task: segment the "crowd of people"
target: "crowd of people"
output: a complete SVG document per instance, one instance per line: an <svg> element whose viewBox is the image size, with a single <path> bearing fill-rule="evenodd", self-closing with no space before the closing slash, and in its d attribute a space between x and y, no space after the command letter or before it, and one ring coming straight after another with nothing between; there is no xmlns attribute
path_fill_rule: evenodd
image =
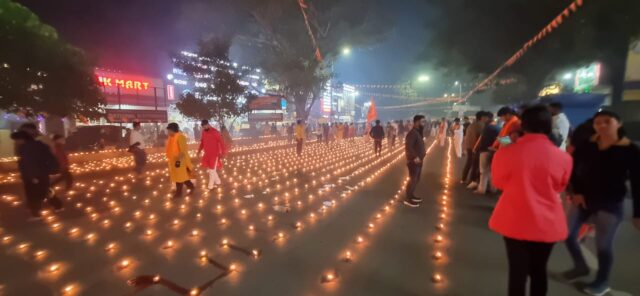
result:
<svg viewBox="0 0 640 296"><path fill-rule="evenodd" d="M404 204L410 207L419 207L423 199L414 194L420 178L426 152L424 139L431 136L442 147L449 136L457 158L466 156L460 182L477 194L502 192L489 222L490 228L504 237L509 265L509 295L526 295L527 281L531 296L547 295L547 264L554 245L563 240L575 266L562 275L569 282L589 275L590 271L580 246L580 240L589 229L595 230L598 266L595 280L584 289L589 295L603 295L610 291L609 280L613 264L613 242L623 218L624 200L627 193L627 183L631 184L633 203L633 225L640 230L640 149L626 137L620 117L611 111L599 111L591 119L571 130L571 125L560 102L523 108L518 111L510 107L499 108L496 121L492 112L478 111L472 121L469 117L427 121L426 117L418 114L410 121L389 121L384 127L379 119L369 129L359 124L318 124L310 127L300 120L286 128L286 132L295 143L297 156L303 155L304 142L314 133L319 141L336 141L366 134L373 140L374 153L379 156L382 152L382 142L386 138L389 149L395 147L397 137L403 138L409 181L406 187ZM41 219L41 210L45 201L57 211L63 210L63 203L52 188L62 182L66 191L74 185L63 135L55 135L51 138L40 133L36 125L27 122L12 134L28 208L34 221ZM181 198L185 186L192 193L195 189L193 182L194 166L189 155L187 137L176 122L166 125L165 151L170 181L175 184L174 198ZM231 143L228 131L222 126L220 131L213 127L208 120L202 120L195 136L199 143L197 154L208 176L207 188L211 190L222 184L218 174ZM139 123L134 123L128 137L129 151L133 154L135 174L141 179L147 161L145 149L150 146ZM278 133L276 126L272 125L273 133Z"/></svg>
<svg viewBox="0 0 640 296"><path fill-rule="evenodd" d="M598 267L595 279L583 289L586 293L592 295L604 295L610 291L609 280L613 262L613 243L616 232L623 218L624 200L629 182L633 201L633 224L640 230L640 149L626 137L619 115L609 111L599 111L589 120L579 126L571 133L571 126L560 102L523 108L520 113L509 107L502 107L497 113L499 123L493 120L493 114L485 111L478 112L473 123L469 124L464 133L463 147L467 157L460 181L477 194L498 191L502 192L490 220L490 228L504 237L509 265L509 295L526 295L526 286L529 279L529 295L547 295L547 264L554 244L563 240L575 266L561 275L566 281L571 282L589 275L590 271L580 247L580 241L589 229L595 230Z"/></svg>

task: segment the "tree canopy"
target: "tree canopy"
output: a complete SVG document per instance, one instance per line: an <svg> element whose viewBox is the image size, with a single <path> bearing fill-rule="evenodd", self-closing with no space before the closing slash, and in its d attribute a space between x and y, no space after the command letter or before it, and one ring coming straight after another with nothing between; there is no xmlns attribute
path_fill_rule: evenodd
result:
<svg viewBox="0 0 640 296"><path fill-rule="evenodd" d="M270 80L279 86L279 90L289 102L295 104L297 118L306 119L313 104L321 95L324 84L331 76L331 65L343 46L362 46L378 41L391 29L390 20L384 9L382 0L367 1L363 0L340 1L336 0L313 1L309 0L302 1L308 18L311 31L324 58L321 62L316 57L314 47L298 1L282 0L226 0L226 4L232 7L244 25L233 30L241 47L258 47L258 63Z"/></svg>
<svg viewBox="0 0 640 296"><path fill-rule="evenodd" d="M93 66L83 51L70 45L59 39L55 29L41 22L38 17L26 8L9 0L0 0L0 60L0 109L30 115L43 113L61 116L74 115L81 115L88 118L97 118L101 116L105 102L93 72Z"/></svg>
<svg viewBox="0 0 640 296"><path fill-rule="evenodd" d="M462 0L450 0L446 1L424 0L432 4L435 16L425 23L432 35L425 48L424 59L433 61L442 67L450 69L457 75L467 75L474 78L479 74L489 75L573 1L542 0L534 2L523 0L497 0L488 5L484 1ZM602 62L605 67L604 79L613 86L613 95L615 99L621 96L625 62L630 38L640 35L640 1L634 0L602 1L593 1L585 0L579 11L531 49L515 64L501 73L502 77L518 77L517 84L493 93L494 100L501 102L512 100L534 98L546 79L558 72L596 61Z"/></svg>
<svg viewBox="0 0 640 296"><path fill-rule="evenodd" d="M249 111L247 101L253 97L246 87L240 84L240 78L245 75L246 70L242 68L232 67L229 58L230 39L226 37L211 37L201 41L199 45L199 52L197 57L173 56L174 65L197 83L193 91L183 95L180 101L176 103L176 108L186 117L197 120L214 118L218 122L223 125L227 119L237 117Z"/></svg>

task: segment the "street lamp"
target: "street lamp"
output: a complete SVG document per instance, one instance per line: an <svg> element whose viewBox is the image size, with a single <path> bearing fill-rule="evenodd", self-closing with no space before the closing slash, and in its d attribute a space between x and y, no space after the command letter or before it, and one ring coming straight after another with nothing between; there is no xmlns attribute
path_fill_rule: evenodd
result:
<svg viewBox="0 0 640 296"><path fill-rule="evenodd" d="M342 54L346 56L350 55L351 53L351 48L349 47L344 47L342 50Z"/></svg>
<svg viewBox="0 0 640 296"><path fill-rule="evenodd" d="M565 80L569 80L573 77L572 73L568 72L569 73L565 73L563 76L564 81Z"/></svg>
<svg viewBox="0 0 640 296"><path fill-rule="evenodd" d="M425 75L423 74L419 76L418 79L419 82L426 82L430 80L430 77L427 75Z"/></svg>
<svg viewBox="0 0 640 296"><path fill-rule="evenodd" d="M458 86L459 90L459 98L462 98L462 85L459 81L455 81L454 85L457 86Z"/></svg>
<svg viewBox="0 0 640 296"><path fill-rule="evenodd" d="M168 80L171 80L169 81L173 80L174 77L173 74L167 74L167 76L166 76Z"/></svg>

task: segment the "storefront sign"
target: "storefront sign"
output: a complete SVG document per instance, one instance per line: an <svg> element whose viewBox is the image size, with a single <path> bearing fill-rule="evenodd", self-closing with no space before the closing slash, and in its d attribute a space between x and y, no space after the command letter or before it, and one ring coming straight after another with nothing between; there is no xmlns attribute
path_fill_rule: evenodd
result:
<svg viewBox="0 0 640 296"><path fill-rule="evenodd" d="M100 84L105 87L110 87L115 86L125 89L148 90L151 82L126 79L120 79L112 77L106 76L102 76L98 75L97 77Z"/></svg>
<svg viewBox="0 0 640 296"><path fill-rule="evenodd" d="M106 109L106 118L109 123L129 123L133 122L150 123L164 123L168 122L167 111L165 110L134 110Z"/></svg>
<svg viewBox="0 0 640 296"><path fill-rule="evenodd" d="M640 36L631 43L628 54L624 85L623 100L626 101L640 101Z"/></svg>
<svg viewBox="0 0 640 296"><path fill-rule="evenodd" d="M249 122L279 122L283 121L283 113L250 113L249 112L248 117Z"/></svg>

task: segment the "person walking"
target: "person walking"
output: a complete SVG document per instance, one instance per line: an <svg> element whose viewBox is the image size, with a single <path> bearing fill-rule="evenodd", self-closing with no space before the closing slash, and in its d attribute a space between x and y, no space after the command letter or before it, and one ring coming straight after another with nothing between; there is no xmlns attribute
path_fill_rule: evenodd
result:
<svg viewBox="0 0 640 296"><path fill-rule="evenodd" d="M452 128L453 136L453 142L454 148L457 158L461 158L462 156L462 147L464 136L464 128L461 123L460 118L455 118L451 130Z"/></svg>
<svg viewBox="0 0 640 296"><path fill-rule="evenodd" d="M341 123L337 123L336 132L336 140L340 143L344 136L344 125Z"/></svg>
<svg viewBox="0 0 640 296"><path fill-rule="evenodd" d="M227 151L225 143L220 132L209 124L208 120L204 119L201 122L202 133L201 131L201 139L197 153L199 157L204 150L204 153L201 158L201 166L206 169L209 177L207 189L212 190L216 186L222 185L217 170L222 169L222 159Z"/></svg>
<svg viewBox="0 0 640 296"><path fill-rule="evenodd" d="M305 127L302 121L303 120L297 120L297 123L295 127L295 131L296 151L298 156L301 156L303 151L303 146L305 138L306 140Z"/></svg>
<svg viewBox="0 0 640 296"><path fill-rule="evenodd" d="M426 150L423 135L423 130L426 123L426 118L422 115L415 115L413 119L413 125L411 130L407 134L405 140L405 152L410 181L406 185L404 204L410 207L418 207L423 198L415 197L415 190L419 181L423 164L423 161L426 155Z"/></svg>
<svg viewBox="0 0 640 296"><path fill-rule="evenodd" d="M408 131L405 131L405 127L402 120L397 120L399 121L395 121L395 123L397 127L397 131L399 139L400 138L402 138L406 135L404 134Z"/></svg>
<svg viewBox="0 0 640 296"><path fill-rule="evenodd" d="M372 127L370 132L369 134L374 141L374 152L377 156L381 156L382 144L382 140L384 139L385 135L384 130L380 123L380 119L375 121L375 126Z"/></svg>
<svg viewBox="0 0 640 296"><path fill-rule="evenodd" d="M395 127L389 122L388 121L386 128L387 141L389 149L393 148L395 147L396 133Z"/></svg>
<svg viewBox="0 0 640 296"><path fill-rule="evenodd" d="M569 132L571 126L567 116L563 112L563 105L558 102L554 102L549 105L549 109L553 116L553 121L552 134L558 141L560 143L559 147L561 150L566 151L568 143L569 137Z"/></svg>
<svg viewBox="0 0 640 296"><path fill-rule="evenodd" d="M547 263L555 243L566 239L568 231L565 222L565 216L560 194L569 182L572 166L571 157L556 147L548 138L552 125L552 116L545 106L540 105L527 108L522 115L522 127L525 134L515 143L500 149L495 155L492 166L493 182L497 188L504 190L489 221L489 228L504 237L509 268L508 296L525 296L528 278L530 296L542 296L547 294Z"/></svg>
<svg viewBox="0 0 640 296"><path fill-rule="evenodd" d="M192 193L195 189L195 185L190 181L193 170L193 166L188 152L187 139L185 135L181 132L177 123L169 123L166 129L168 134L168 138L166 144L166 154L171 182L176 183L176 190L174 194L174 199L182 197L182 190L185 185Z"/></svg>
<svg viewBox="0 0 640 296"><path fill-rule="evenodd" d="M352 138L356 137L356 129L354 123L352 123L354 122L350 123L349 128L349 134L350 138Z"/></svg>
<svg viewBox="0 0 640 296"><path fill-rule="evenodd" d="M131 130L129 137L129 152L133 154L134 162L134 168L137 178L141 178L144 173L144 167L147 161L147 156L145 150L146 145L146 141L142 131L140 122L133 122L133 130Z"/></svg>
<svg viewBox="0 0 640 296"><path fill-rule="evenodd" d="M448 123L446 119L447 118L442 117L441 121L438 128L438 137L439 143L441 147L444 147L447 136L448 130Z"/></svg>
<svg viewBox="0 0 640 296"><path fill-rule="evenodd" d="M328 123L324 123L322 127L323 131L323 137L325 144L328 144L330 139L330 128Z"/></svg>
<svg viewBox="0 0 640 296"><path fill-rule="evenodd" d="M474 154L478 156L477 163L478 161L478 166L479 178L477 183L472 181L467 188L470 189L476 189L474 193L483 195L491 186L491 161L493 156L494 150L491 149L492 144L496 141L497 137L500 132L500 130L493 120L493 114L489 112L486 112L487 122L482 134L474 148Z"/></svg>
<svg viewBox="0 0 640 296"><path fill-rule="evenodd" d="M465 134L463 144L463 148L466 152L466 160L465 165L462 172L461 183L465 184L470 183L473 179L470 174L474 165L474 159L475 155L473 149L475 145L482 133L484 126L485 122L484 118L485 112L480 111L475 114L475 121L468 126Z"/></svg>
<svg viewBox="0 0 640 296"><path fill-rule="evenodd" d="M73 179L72 175L70 171L70 164L69 160L68 153L65 146L65 140L64 136L55 134L53 138L54 146L54 154L57 160L59 167L59 176L54 179L51 183L51 187L53 187L60 183L64 181L65 186L65 190L69 191L73 186Z"/></svg>
<svg viewBox="0 0 640 296"><path fill-rule="evenodd" d="M23 183L27 206L31 213L30 221L42 220L41 214L42 204L45 200L57 211L63 210L63 202L56 196L54 191L50 189L50 175L59 171L59 165L55 157L48 146L40 141L38 141L29 133L25 131L18 131L11 134L11 138L14 142L16 154L18 158L18 168Z"/></svg>
<svg viewBox="0 0 640 296"><path fill-rule="evenodd" d="M573 260L574 268L564 273L564 278L570 281L589 275L589 269L587 265L578 240L579 231L584 222L591 219L595 225L598 268L595 279L583 290L589 295L603 295L610 291L609 280L613 262L613 244L617 231L624 217L623 212L627 180L631 185L631 190L633 201L633 225L640 231L640 149L628 139L625 135L620 118L617 114L609 111L600 111L593 116L593 126L596 132L589 142L578 146L573 153L574 165L574 171L571 177L570 200L572 204L568 214L569 235L566 242L566 246Z"/></svg>

